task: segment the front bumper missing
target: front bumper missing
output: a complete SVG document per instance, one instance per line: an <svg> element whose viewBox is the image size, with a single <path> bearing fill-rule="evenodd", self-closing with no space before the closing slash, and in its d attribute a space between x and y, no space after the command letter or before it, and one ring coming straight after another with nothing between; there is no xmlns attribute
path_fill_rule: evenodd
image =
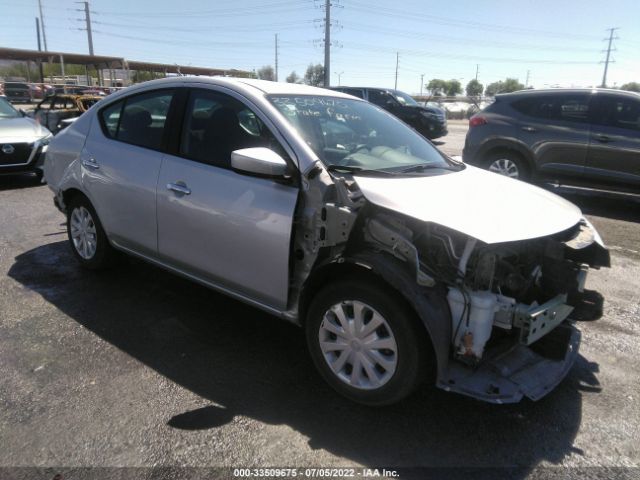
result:
<svg viewBox="0 0 640 480"><path fill-rule="evenodd" d="M535 401L540 399L556 387L569 372L578 355L581 333L570 323L564 323L545 336L563 348L564 354L556 360L535 350L535 344L531 346L516 344L509 349L493 356L487 351L486 358L475 370L457 362L450 362L445 375L438 379L437 386L447 391L459 393L495 404L515 403L521 400L523 396Z"/></svg>
<svg viewBox="0 0 640 480"><path fill-rule="evenodd" d="M533 343L549 333L564 321L570 314L574 308L566 304L567 296L563 294L556 297L541 305L535 305L531 306L519 305L516 309L514 317L514 326L520 328L520 343L527 346Z"/></svg>

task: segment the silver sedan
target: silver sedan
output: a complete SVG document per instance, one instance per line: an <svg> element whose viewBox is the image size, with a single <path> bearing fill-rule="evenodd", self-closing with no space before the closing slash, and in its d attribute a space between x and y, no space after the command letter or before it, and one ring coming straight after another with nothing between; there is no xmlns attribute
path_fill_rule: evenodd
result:
<svg viewBox="0 0 640 480"><path fill-rule="evenodd" d="M426 380L444 389L496 403L515 402L526 396L537 401L562 380L577 356L580 334L569 316L580 299L588 268L608 266L609 255L598 234L574 205L535 187L469 166L445 156L420 134L375 105L342 93L308 86L244 79L183 77L153 81L123 90L99 102L50 143L44 173L60 210L66 214L70 246L80 264L89 269L106 268L121 253L131 254L304 327L309 351L319 372L333 388L350 399L369 405L391 404L407 396Z"/></svg>

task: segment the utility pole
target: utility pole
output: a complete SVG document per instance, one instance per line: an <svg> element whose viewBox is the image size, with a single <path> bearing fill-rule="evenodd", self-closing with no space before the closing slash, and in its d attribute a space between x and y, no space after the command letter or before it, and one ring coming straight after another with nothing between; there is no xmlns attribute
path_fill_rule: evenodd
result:
<svg viewBox="0 0 640 480"><path fill-rule="evenodd" d="M399 52L397 52L396 56L396 60L395 79L395 84L394 89L397 89L398 70L399 62Z"/></svg>
<svg viewBox="0 0 640 480"><path fill-rule="evenodd" d="M530 75L530 70L527 70L526 80L525 85L525 89L528 88Z"/></svg>
<svg viewBox="0 0 640 480"><path fill-rule="evenodd" d="M276 32L275 37L275 81L278 82L278 35Z"/></svg>
<svg viewBox="0 0 640 480"><path fill-rule="evenodd" d="M88 0L83 2L75 2L78 3L84 4L84 8L86 27L88 38L89 53L92 57L94 55L92 35L91 24L89 5ZM82 11L81 9L76 11Z"/></svg>
<svg viewBox="0 0 640 480"><path fill-rule="evenodd" d="M35 17L36 30L37 34L37 43L38 51L42 51L41 46L40 27L39 18ZM38 60L38 64L40 77L40 83L44 83L43 69L42 62L41 60Z"/></svg>
<svg viewBox="0 0 640 480"><path fill-rule="evenodd" d="M48 51L46 38L45 27L43 16L42 7L42 1L38 0L39 9L40 23L42 29L42 33L44 48L45 51Z"/></svg>
<svg viewBox="0 0 640 480"><path fill-rule="evenodd" d="M608 66L610 62L610 55L612 48L612 42L614 39L614 31L620 29L617 27L608 29L610 33L608 41L608 47L606 51L606 56L605 65L602 83L601 87L606 88L606 81L608 69ZM615 37L616 40L619 37Z"/></svg>
<svg viewBox="0 0 640 480"><path fill-rule="evenodd" d="M330 39L331 21L330 17L331 11L331 5L332 5L330 0L325 0L325 26L324 49L324 87L330 87L330 55L331 39Z"/></svg>
<svg viewBox="0 0 640 480"><path fill-rule="evenodd" d="M420 87L420 95L422 98L423 93L424 79L425 74L421 74Z"/></svg>
<svg viewBox="0 0 640 480"><path fill-rule="evenodd" d="M479 64L476 64L476 70L475 79L477 82L478 78L479 68Z"/></svg>

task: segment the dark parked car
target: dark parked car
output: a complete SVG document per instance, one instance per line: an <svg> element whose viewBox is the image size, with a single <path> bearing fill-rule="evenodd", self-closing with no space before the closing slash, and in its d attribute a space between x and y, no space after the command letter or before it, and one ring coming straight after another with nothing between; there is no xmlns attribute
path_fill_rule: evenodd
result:
<svg viewBox="0 0 640 480"><path fill-rule="evenodd" d="M357 87L331 87L331 89L345 93L368 101L383 108L402 120L424 136L430 139L438 138L444 136L448 133L445 113L442 109L426 106L422 106L415 101L411 96L398 90L377 88Z"/></svg>
<svg viewBox="0 0 640 480"><path fill-rule="evenodd" d="M30 103L32 99L32 92L30 87L27 83L15 82L4 82L4 94L10 102L26 103Z"/></svg>
<svg viewBox="0 0 640 480"><path fill-rule="evenodd" d="M471 118L463 152L464 161L514 178L525 180L556 180L562 183L631 192L640 192L640 94L609 89L554 89L550 90L530 90L496 96L495 102Z"/></svg>

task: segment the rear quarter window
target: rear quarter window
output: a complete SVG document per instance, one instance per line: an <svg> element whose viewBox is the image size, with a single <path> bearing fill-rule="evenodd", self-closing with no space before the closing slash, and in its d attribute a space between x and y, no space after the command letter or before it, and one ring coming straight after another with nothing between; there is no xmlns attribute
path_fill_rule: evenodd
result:
<svg viewBox="0 0 640 480"><path fill-rule="evenodd" d="M118 128L118 124L120 119L122 107L124 103L122 100L106 107L100 113L100 118L103 129L103 131L107 137L114 139L116 138Z"/></svg>

